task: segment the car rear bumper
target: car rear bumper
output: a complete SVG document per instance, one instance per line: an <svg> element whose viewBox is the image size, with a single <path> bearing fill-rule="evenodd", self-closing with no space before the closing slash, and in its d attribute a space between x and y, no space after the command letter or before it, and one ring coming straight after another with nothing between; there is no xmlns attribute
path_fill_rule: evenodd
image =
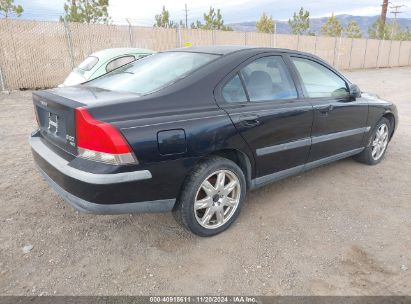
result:
<svg viewBox="0 0 411 304"><path fill-rule="evenodd" d="M150 170L140 170L128 172L105 174L98 174L84 171L70 166L70 162L61 157L49 148L43 141L42 137L32 136L29 140L31 146L34 159L41 173L52 188L68 203L76 209L82 212L98 214L119 214L130 213L163 212L171 211L175 203L175 199L165 199L161 197L155 198L147 189L153 181Z"/></svg>

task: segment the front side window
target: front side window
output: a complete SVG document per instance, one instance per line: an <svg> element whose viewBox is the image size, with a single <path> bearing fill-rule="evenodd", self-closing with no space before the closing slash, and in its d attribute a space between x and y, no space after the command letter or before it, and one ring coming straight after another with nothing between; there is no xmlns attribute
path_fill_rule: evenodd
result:
<svg viewBox="0 0 411 304"><path fill-rule="evenodd" d="M97 87L109 90L125 91L140 94L145 94L156 91L173 83L185 77L197 69L218 58L220 55L200 53L182 52L167 52L163 53L158 53L141 59L119 68L101 77L87 83L88 86Z"/></svg>
<svg viewBox="0 0 411 304"><path fill-rule="evenodd" d="M286 66L281 56L270 56L257 59L242 69L241 74L244 80L247 91L251 102L256 101L284 100L297 98L297 92L294 84L289 74Z"/></svg>
<svg viewBox="0 0 411 304"><path fill-rule="evenodd" d="M106 67L106 71L109 72L113 71L113 70L118 68L131 62L135 61L135 57L131 55L127 55L129 56L124 56L113 60L109 63L108 63Z"/></svg>
<svg viewBox="0 0 411 304"><path fill-rule="evenodd" d="M326 97L339 98L349 97L349 92L345 81L329 69L322 65L312 60L295 57L291 58L301 78L309 98L322 98Z"/></svg>
<svg viewBox="0 0 411 304"><path fill-rule="evenodd" d="M99 60L98 58L93 56L88 56L78 67L78 68L84 71L89 71L97 64Z"/></svg>
<svg viewBox="0 0 411 304"><path fill-rule="evenodd" d="M222 94L224 98L224 100L231 103L234 102L247 102L247 98L242 84L240 78L238 74L236 74L234 78L233 78L227 83L225 85L222 90Z"/></svg>

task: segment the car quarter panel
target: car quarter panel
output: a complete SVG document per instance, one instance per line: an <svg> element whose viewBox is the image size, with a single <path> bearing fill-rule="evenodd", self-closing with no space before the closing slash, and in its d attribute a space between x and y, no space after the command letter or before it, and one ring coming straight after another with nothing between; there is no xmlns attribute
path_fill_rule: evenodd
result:
<svg viewBox="0 0 411 304"><path fill-rule="evenodd" d="M366 147L369 143L370 135L373 131L377 123L383 116L387 115L391 115L394 119L394 123L390 138L391 138L393 134L398 126L399 121L398 119L398 115L396 106L392 103L388 101L381 99L377 96L373 94L367 93L362 93L362 97L368 104L369 109L368 114L367 121L367 125L371 127L369 131L365 135L363 139L362 145Z"/></svg>

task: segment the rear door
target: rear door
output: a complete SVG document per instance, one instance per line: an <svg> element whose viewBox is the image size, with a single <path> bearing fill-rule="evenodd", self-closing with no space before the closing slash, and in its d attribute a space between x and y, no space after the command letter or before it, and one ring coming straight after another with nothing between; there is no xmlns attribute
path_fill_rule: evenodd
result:
<svg viewBox="0 0 411 304"><path fill-rule="evenodd" d="M357 100L351 99L349 95L349 85L346 80L321 62L311 58L300 56L291 56L290 58L301 80L302 89L307 99L314 107L314 119L312 133L312 147L308 162L319 160L338 154L354 150L360 148L363 136L368 129L366 123L368 108L368 104Z"/></svg>
<svg viewBox="0 0 411 304"><path fill-rule="evenodd" d="M310 135L313 118L311 103L301 98L288 67L281 54L273 53L266 53L255 57L246 61L226 77L219 87L220 93L216 97L219 104L228 114L238 130L253 151L256 162L257 174L257 185L285 175L298 173L302 168L308 157L311 142Z"/></svg>

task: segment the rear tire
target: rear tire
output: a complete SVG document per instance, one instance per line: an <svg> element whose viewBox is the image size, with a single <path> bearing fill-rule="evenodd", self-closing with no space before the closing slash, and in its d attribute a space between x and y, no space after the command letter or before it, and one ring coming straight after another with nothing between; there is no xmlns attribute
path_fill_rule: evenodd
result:
<svg viewBox="0 0 411 304"><path fill-rule="evenodd" d="M197 165L185 181L173 212L175 219L186 228L197 235L205 237L212 236L222 232L228 228L238 217L246 195L246 184L244 175L242 171L234 162L219 156L214 156Z"/></svg>
<svg viewBox="0 0 411 304"><path fill-rule="evenodd" d="M371 134L371 135L367 142L367 145L363 151L359 154L354 157L356 161L369 165L375 165L381 162L385 155L388 146L389 138L391 131L391 125L388 119L383 117L379 120Z"/></svg>

